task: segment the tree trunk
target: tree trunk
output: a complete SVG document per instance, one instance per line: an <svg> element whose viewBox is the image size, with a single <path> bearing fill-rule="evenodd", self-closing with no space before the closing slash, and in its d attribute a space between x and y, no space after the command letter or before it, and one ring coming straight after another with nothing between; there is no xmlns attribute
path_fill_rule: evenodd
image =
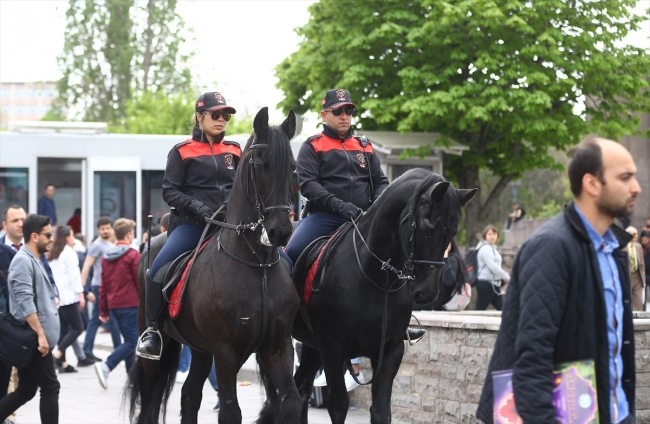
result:
<svg viewBox="0 0 650 424"><path fill-rule="evenodd" d="M149 0L147 7L147 27L145 31L145 50L143 54L143 58L142 67L144 75L143 76L143 83L142 90L145 91L149 88L149 76L153 55L153 28L154 22L155 4L154 0Z"/></svg>
<svg viewBox="0 0 650 424"><path fill-rule="evenodd" d="M465 207L466 246L474 246L478 241L476 234L480 235L482 229L481 214L481 187L479 173L479 168L475 166L458 167L459 171L455 174L460 187L466 189L478 188L477 194Z"/></svg>

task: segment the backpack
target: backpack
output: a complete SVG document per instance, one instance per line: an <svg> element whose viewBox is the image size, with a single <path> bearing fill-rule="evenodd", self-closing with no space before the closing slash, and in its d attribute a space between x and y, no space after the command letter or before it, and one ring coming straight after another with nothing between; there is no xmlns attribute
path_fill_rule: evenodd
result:
<svg viewBox="0 0 650 424"><path fill-rule="evenodd" d="M475 286L478 279L479 270L478 267L478 252L484 245L483 245L478 248L470 248L466 253L463 259L466 266L468 276L467 281L471 286Z"/></svg>

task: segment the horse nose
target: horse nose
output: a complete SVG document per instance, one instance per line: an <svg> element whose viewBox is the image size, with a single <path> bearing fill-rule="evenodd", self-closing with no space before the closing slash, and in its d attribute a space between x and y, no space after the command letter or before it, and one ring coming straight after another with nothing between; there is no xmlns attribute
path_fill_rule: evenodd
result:
<svg viewBox="0 0 650 424"><path fill-rule="evenodd" d="M289 238L292 233L283 229L271 228L268 232L269 239L277 242L277 244L281 246L285 245Z"/></svg>

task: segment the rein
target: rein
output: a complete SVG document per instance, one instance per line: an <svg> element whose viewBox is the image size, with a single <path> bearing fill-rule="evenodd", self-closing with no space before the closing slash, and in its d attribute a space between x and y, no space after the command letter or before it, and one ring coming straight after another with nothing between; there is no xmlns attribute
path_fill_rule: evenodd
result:
<svg viewBox="0 0 650 424"><path fill-rule="evenodd" d="M408 257L401 270L396 268L390 264L391 258L385 261L379 258L369 247L358 227L356 222L352 220L353 225L355 229L353 233L353 246L358 267L363 277L379 290L384 293L384 306L382 316L382 331L381 336L379 358L376 372L373 373L373 378L366 383L361 383L353 372L352 364L349 360L347 365L350 374L357 384L364 385L370 385L374 380L374 376L379 374L382 366L386 340L388 299L390 294L401 290L408 282L416 279L415 274L415 266L427 266L431 268L444 267L444 262L438 261L418 260L414 259L415 255L415 236L417 228L418 212L422 199L421 197L414 208L413 219L410 225L409 249L410 251ZM367 275L363 269L360 258L356 238L357 233L368 252L381 263L381 270L386 272L386 283L385 287L380 286ZM397 276L391 283L388 272L389 270ZM400 224L405 223L411 214L407 214ZM392 287L400 280L405 280L397 287Z"/></svg>
<svg viewBox="0 0 650 424"><path fill-rule="evenodd" d="M290 212L290 205L275 205L266 207L262 196L258 188L254 166L253 156L251 151L249 160L250 178L253 184L254 192L255 206L258 212L258 221L247 224L240 223L239 225L235 225L213 219L221 212L223 206L209 218L205 217L206 227L194 255L196 255L202 243L207 230L211 224L217 225L221 227L217 236L217 246L218 250L222 250L227 256L236 262L254 268L263 269L261 284L262 294L262 326L260 335L257 345L259 347L265 339L267 329L268 313L268 281L267 270L278 264L280 260L279 252L277 260L270 262L274 249L270 249L269 253L266 260L262 260L246 236L242 237L259 263L247 261L237 257L226 249L222 242L221 237L224 227L236 231L238 237L248 230L255 232L258 226L264 227L265 214L274 211L283 211ZM252 144L249 149L252 150L256 148L263 149L268 149L268 144ZM247 185L247 195L249 194Z"/></svg>

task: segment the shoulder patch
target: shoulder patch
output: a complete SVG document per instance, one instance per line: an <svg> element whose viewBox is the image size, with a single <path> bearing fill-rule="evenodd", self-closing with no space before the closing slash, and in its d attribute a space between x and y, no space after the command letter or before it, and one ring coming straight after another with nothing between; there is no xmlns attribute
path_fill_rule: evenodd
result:
<svg viewBox="0 0 650 424"><path fill-rule="evenodd" d="M183 146L191 143L191 139L190 139L177 144L173 147L177 149Z"/></svg>
<svg viewBox="0 0 650 424"><path fill-rule="evenodd" d="M310 142L316 139L323 137L323 136L322 132L321 134L317 134L310 137L306 140L306 142Z"/></svg>
<svg viewBox="0 0 650 424"><path fill-rule="evenodd" d="M233 141L223 140L222 141L223 144L232 145L238 147L240 151L242 150L241 147L242 146L238 143Z"/></svg>

